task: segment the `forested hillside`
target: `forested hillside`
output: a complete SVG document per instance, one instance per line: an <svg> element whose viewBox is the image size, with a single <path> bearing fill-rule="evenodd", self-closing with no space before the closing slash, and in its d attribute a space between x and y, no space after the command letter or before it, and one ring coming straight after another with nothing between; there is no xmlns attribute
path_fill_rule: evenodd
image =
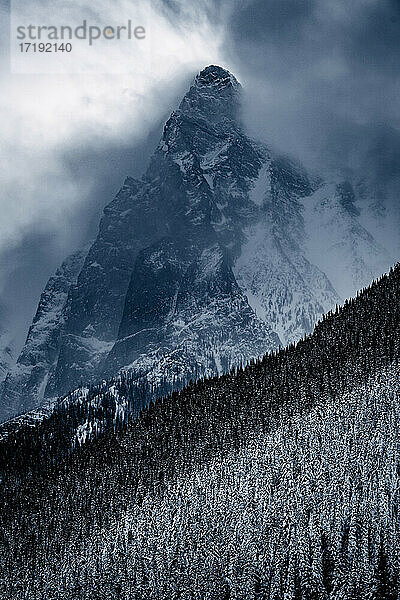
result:
<svg viewBox="0 0 400 600"><path fill-rule="evenodd" d="M137 392L128 375L87 393L96 403L64 402L52 417L41 421L39 427L24 425L1 440L1 597L16 599L196 599L334 600L397 599L400 593L399 494L399 437L400 265L322 320L311 337L222 376L188 385L184 390L151 403L135 418L131 410L91 412L113 395L129 403ZM70 445L71 424L77 409L87 412L87 422L98 424L86 443Z"/></svg>

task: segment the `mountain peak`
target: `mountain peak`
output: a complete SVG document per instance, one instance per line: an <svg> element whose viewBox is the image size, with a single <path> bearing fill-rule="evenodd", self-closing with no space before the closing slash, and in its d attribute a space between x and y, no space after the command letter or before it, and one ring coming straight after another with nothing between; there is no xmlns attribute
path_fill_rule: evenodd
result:
<svg viewBox="0 0 400 600"><path fill-rule="evenodd" d="M237 121L240 98L241 85L231 73L221 67L214 65L210 65L202 70L196 77L190 89L183 99L179 108L182 114L196 115L209 123L217 124L226 128L228 121Z"/></svg>
<svg viewBox="0 0 400 600"><path fill-rule="evenodd" d="M209 65L202 70L197 76L195 80L195 86L200 87L216 87L220 88L227 87L232 87L237 88L241 87L237 79L228 70L216 65Z"/></svg>

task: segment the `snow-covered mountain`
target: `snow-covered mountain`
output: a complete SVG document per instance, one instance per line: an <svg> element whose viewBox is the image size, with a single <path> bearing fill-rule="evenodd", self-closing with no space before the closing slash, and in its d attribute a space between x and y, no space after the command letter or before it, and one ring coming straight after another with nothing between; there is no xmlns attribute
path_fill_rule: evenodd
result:
<svg viewBox="0 0 400 600"><path fill-rule="evenodd" d="M247 136L241 122L241 87L233 75L218 66L209 66L200 73L176 110L167 121L159 144L141 181L128 177L114 200L105 209L97 236L82 265L74 259L74 276L63 278L62 295L45 292L15 372L8 375L1 401L3 415L33 408L45 399L61 395L75 388L128 369L145 376L151 381L183 379L226 370L232 365L298 339L310 331L321 315L389 268L392 259L361 222L350 184L339 182L329 184L310 177L301 166Z"/></svg>
<svg viewBox="0 0 400 600"><path fill-rule="evenodd" d="M68 310L68 293L80 270L85 256L85 250L74 254L66 260L49 280L41 296L35 317L28 333L26 341L15 365L12 366L4 380L2 392L2 401L0 405L0 417L6 417L16 412L21 413L41 403L44 397L45 389L58 358L59 348L59 339L64 326Z"/></svg>
<svg viewBox="0 0 400 600"><path fill-rule="evenodd" d="M7 311L0 303L0 386L1 386L15 359L12 338L7 326Z"/></svg>
<svg viewBox="0 0 400 600"><path fill-rule="evenodd" d="M4 381L12 365L13 361L13 354L11 349L7 341L3 341L0 336L0 347L1 345L0 354L0 385Z"/></svg>

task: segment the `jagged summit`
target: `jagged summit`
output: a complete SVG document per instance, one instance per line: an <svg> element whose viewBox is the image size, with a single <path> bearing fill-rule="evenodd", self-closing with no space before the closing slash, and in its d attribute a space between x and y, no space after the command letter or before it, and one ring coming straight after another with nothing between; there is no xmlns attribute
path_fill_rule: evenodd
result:
<svg viewBox="0 0 400 600"><path fill-rule="evenodd" d="M227 120L234 121L238 120L240 100L241 85L234 76L228 71L218 66L210 65L201 71L196 77L190 89L184 97L179 107L179 112L185 115L196 116L205 120L210 123L219 123L224 124Z"/></svg>
<svg viewBox="0 0 400 600"><path fill-rule="evenodd" d="M195 84L198 87L215 87L219 88L228 87L240 88L241 86L233 74L232 74L227 70L219 66L213 65L209 65L202 70L196 77Z"/></svg>

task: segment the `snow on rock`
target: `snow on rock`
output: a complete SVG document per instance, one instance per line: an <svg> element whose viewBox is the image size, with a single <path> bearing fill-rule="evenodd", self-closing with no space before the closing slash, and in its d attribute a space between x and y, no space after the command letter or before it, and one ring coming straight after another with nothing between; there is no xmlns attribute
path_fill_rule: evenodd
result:
<svg viewBox="0 0 400 600"><path fill-rule="evenodd" d="M82 265L87 250L85 249L70 256L49 280L42 294L35 317L27 335L27 339L15 365L9 370L5 379L0 398L0 420L4 419L13 414L29 410L43 402L48 381L58 356L61 335L68 309L67 304L68 295L71 285L75 280Z"/></svg>
<svg viewBox="0 0 400 600"><path fill-rule="evenodd" d="M386 270L393 261L360 222L361 215L349 186L339 181L331 185L310 178L302 166L245 135L240 118L241 86L232 74L212 64L198 75L176 111L168 118L160 141L141 180L128 177L112 202L105 208L97 237L86 256L76 261L72 276L59 275L48 284L15 371L6 377L1 404L2 415L31 408L49 397L62 396L81 385L94 383L128 369L152 381L169 382L228 370L230 366L296 340L311 331L323 313Z"/></svg>

